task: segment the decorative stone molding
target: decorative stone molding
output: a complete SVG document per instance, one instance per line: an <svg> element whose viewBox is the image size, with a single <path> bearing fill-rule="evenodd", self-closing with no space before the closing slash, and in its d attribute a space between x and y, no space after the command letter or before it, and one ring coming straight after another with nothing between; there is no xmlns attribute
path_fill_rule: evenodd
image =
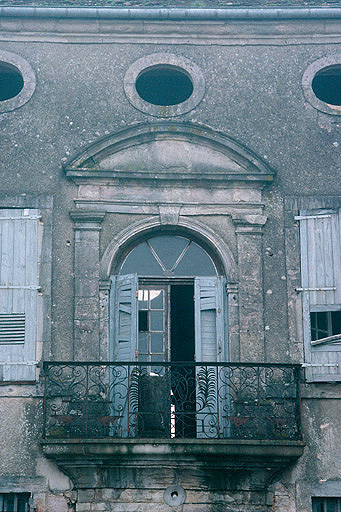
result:
<svg viewBox="0 0 341 512"><path fill-rule="evenodd" d="M323 69L326 68L338 65L341 66L341 54L335 54L333 55L325 56L313 62L305 71L302 78L302 86L305 97L310 104L315 108L320 111L328 114L341 116L341 106L329 104L319 99L315 94L312 88L312 82L317 73Z"/></svg>
<svg viewBox="0 0 341 512"><path fill-rule="evenodd" d="M0 49L0 62L3 62L13 68L16 68L21 74L23 81L23 87L17 95L4 101L0 101L0 113L14 110L22 106L29 101L34 92L36 85L36 78L33 69L27 61L17 54Z"/></svg>
<svg viewBox="0 0 341 512"><path fill-rule="evenodd" d="M127 71L124 80L124 91L129 101L134 107L143 112L153 116L166 118L175 116L189 112L199 104L203 97L205 92L205 82L203 74L199 67L188 59L177 55L165 53L156 53L140 58L131 65ZM190 97L181 103L169 106L155 105L143 100L137 92L135 84L139 76L148 69L167 66L183 71L190 79L193 85L193 91Z"/></svg>
<svg viewBox="0 0 341 512"><path fill-rule="evenodd" d="M180 207L174 206L161 206L160 204L159 208L160 222L163 226L164 225L170 224L177 225L179 221L180 210Z"/></svg>
<svg viewBox="0 0 341 512"><path fill-rule="evenodd" d="M105 216L105 212L100 211L88 210L70 210L70 216L75 224L74 229L81 230L91 230L100 231L101 227L100 225L103 220Z"/></svg>
<svg viewBox="0 0 341 512"><path fill-rule="evenodd" d="M94 182L98 184L114 184L118 179L121 184L143 181L143 185L163 182L178 183L183 187L185 183L199 183L201 187L216 184L223 185L228 188L233 183L252 189L262 188L273 180L274 172L260 158L232 139L223 134L204 126L192 123L183 123L172 121L161 121L153 123L135 125L105 137L85 149L66 163L64 169L67 177L79 185Z"/></svg>
<svg viewBox="0 0 341 512"><path fill-rule="evenodd" d="M255 214L257 215L244 215L232 216L233 221L236 227L236 234L262 234L263 230L263 226L264 226L267 220L267 216L263 215Z"/></svg>
<svg viewBox="0 0 341 512"><path fill-rule="evenodd" d="M130 247L134 242L148 235L154 231L158 231L165 228L159 216L154 216L134 223L129 226L117 234L110 243L106 249L102 257L100 275L103 280L108 279L112 272L115 271L115 267L121 260L122 255L126 247ZM197 221L180 216L177 223L174 226L178 233L182 231L188 235L197 239L199 244L203 243L209 248L211 253L216 253L221 272L225 275L229 281L236 281L237 271L237 266L231 251L227 245L212 229ZM168 224L168 228L172 229L172 224Z"/></svg>

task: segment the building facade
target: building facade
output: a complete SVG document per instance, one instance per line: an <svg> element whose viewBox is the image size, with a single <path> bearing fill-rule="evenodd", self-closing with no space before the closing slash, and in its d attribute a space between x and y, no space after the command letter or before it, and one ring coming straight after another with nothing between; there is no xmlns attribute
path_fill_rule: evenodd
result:
<svg viewBox="0 0 341 512"><path fill-rule="evenodd" d="M0 113L1 141L0 244L0 511L77 512L211 511L216 512L341 512L340 396L341 368L341 225L340 134L341 116L341 7L338 2L298 2L294 9L286 2L259 2L251 9L247 2L177 7L95 5L78 3L78 7L56 6L48 2L4 2L0 9Z"/></svg>

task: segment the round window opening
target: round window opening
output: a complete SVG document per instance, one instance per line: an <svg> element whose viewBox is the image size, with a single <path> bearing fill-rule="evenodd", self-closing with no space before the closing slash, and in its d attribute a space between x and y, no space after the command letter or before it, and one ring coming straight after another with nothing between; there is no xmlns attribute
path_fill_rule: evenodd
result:
<svg viewBox="0 0 341 512"><path fill-rule="evenodd" d="M312 88L314 93L319 100L323 101L328 104L336 106L341 106L341 65L335 65L333 66L329 66L319 71L315 76L312 81Z"/></svg>
<svg viewBox="0 0 341 512"><path fill-rule="evenodd" d="M174 66L153 66L142 72L138 77L135 85L137 92L142 99L154 105L163 106L169 106L176 105L185 101L193 94L193 83L189 76L182 70Z"/></svg>
<svg viewBox="0 0 341 512"><path fill-rule="evenodd" d="M16 97L20 93L24 86L24 80L22 75L19 70L15 66L5 62L0 62L0 101L4 101Z"/></svg>

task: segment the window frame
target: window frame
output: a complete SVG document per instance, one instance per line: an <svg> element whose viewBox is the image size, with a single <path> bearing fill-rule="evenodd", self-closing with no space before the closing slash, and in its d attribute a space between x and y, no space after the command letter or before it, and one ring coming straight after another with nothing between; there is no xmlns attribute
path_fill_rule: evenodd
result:
<svg viewBox="0 0 341 512"><path fill-rule="evenodd" d="M316 503L317 500L322 500L323 502L323 512L327 512L328 499L329 500L336 500L336 507L334 512L341 512L341 498L339 497L326 497L322 496L322 497L315 496L313 497L312 498L312 512L320 512L322 511L317 508L320 504L321 503Z"/></svg>

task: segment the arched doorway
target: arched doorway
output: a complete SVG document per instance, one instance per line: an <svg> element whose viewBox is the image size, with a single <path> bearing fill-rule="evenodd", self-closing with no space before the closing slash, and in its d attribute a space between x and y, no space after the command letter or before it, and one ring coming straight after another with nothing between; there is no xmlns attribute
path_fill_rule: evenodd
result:
<svg viewBox="0 0 341 512"><path fill-rule="evenodd" d="M117 275L111 277L112 281L113 329L112 352L113 360L124 361L132 361L136 360L152 362L187 361L223 361L227 359L227 348L225 340L223 283L224 279L218 272L217 265L205 249L194 240L183 235L161 234L143 240L130 250L123 260Z"/></svg>
<svg viewBox="0 0 341 512"><path fill-rule="evenodd" d="M206 437L208 425L217 429L216 419L220 405L216 395L209 406L207 397L200 401L200 394L205 395L212 389L219 389L214 369L207 364L227 361L226 324L226 303L223 291L224 276L219 275L219 267L207 250L194 240L183 234L161 233L139 241L122 259L116 275L112 275L111 300L112 326L111 352L112 360L122 363L137 362L127 377L134 385L122 384L136 390L136 406L135 415L138 424L133 426L141 436L150 437ZM131 428L131 416L128 411L121 423ZM116 407L123 409L126 405L117 398ZM204 362L206 366L197 366L196 362Z"/></svg>

